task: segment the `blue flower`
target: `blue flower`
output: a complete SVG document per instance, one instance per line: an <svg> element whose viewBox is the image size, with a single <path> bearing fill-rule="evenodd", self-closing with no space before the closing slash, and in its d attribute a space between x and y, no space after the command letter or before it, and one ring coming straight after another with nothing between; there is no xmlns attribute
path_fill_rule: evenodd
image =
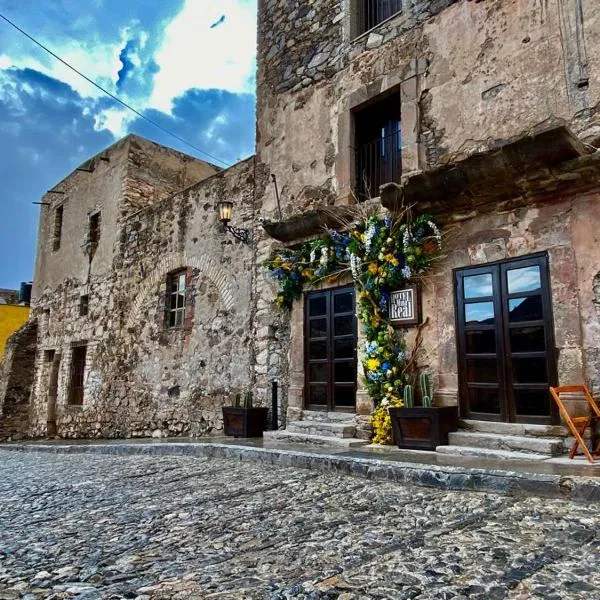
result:
<svg viewBox="0 0 600 600"><path fill-rule="evenodd" d="M381 365L382 369L384 372L389 370L391 369L391 365L390 363L386 361Z"/></svg>
<svg viewBox="0 0 600 600"><path fill-rule="evenodd" d="M409 279L410 278L412 274L411 270L409 266L404 266L401 271L403 276L407 279Z"/></svg>
<svg viewBox="0 0 600 600"><path fill-rule="evenodd" d="M384 222L385 226L389 229L391 227L392 221L391 215L387 214L384 217Z"/></svg>
<svg viewBox="0 0 600 600"><path fill-rule="evenodd" d="M293 280L298 280L299 276L297 272L293 271L292 273L291 271L290 278Z"/></svg>

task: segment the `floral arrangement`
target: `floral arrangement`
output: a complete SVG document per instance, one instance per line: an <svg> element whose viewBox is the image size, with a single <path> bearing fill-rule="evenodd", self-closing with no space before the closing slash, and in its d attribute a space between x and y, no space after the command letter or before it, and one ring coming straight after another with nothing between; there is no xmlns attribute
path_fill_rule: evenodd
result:
<svg viewBox="0 0 600 600"><path fill-rule="evenodd" d="M412 219L408 210L396 218L389 214L368 213L357 222L347 224L341 231L330 230L327 237L306 243L295 249L280 250L264 264L272 276L279 281L279 289L274 303L283 308L290 308L294 300L300 296L305 285L314 285L323 281L333 281L350 271L358 289L359 315L367 339L362 355L362 363L367 388L376 406L372 421L375 434L372 441L379 443L391 443L391 430L387 406L403 406L403 388L416 379L415 352L408 352L402 335L387 321L387 307L390 292L403 286L410 280L424 276L441 249L441 236L439 230L429 215L421 215Z"/></svg>

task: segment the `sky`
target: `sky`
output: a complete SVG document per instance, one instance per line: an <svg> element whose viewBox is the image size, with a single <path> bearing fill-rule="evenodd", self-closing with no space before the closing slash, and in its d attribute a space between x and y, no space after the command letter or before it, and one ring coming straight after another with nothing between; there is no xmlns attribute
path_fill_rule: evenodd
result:
<svg viewBox="0 0 600 600"><path fill-rule="evenodd" d="M0 0L0 13L94 81L170 131L229 165L253 153L256 67L256 0L34 0ZM33 277L39 208L35 203L49 189L87 159L131 132L200 158L216 162L157 129L104 94L0 19L0 236L0 288L16 288Z"/></svg>

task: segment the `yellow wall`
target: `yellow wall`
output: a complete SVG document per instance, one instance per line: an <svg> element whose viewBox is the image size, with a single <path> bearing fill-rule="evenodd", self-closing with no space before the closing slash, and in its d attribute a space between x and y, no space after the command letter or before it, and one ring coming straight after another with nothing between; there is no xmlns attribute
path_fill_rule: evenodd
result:
<svg viewBox="0 0 600 600"><path fill-rule="evenodd" d="M28 306L11 305L0 305L0 360L2 359L6 342L9 336L21 327L28 320L30 309Z"/></svg>

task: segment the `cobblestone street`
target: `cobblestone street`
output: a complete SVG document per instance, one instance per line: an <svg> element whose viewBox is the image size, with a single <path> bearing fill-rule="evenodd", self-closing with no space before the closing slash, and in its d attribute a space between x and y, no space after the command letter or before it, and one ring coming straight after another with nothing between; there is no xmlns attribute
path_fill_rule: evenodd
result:
<svg viewBox="0 0 600 600"><path fill-rule="evenodd" d="M17 453L0 451L0 600L12 599L187 598L334 598L341 600L376 598L509 599L542 598L549 600L600 598L599 506L536 498L514 498L488 494L412 488L327 473L215 459L162 456L118 456Z"/></svg>

